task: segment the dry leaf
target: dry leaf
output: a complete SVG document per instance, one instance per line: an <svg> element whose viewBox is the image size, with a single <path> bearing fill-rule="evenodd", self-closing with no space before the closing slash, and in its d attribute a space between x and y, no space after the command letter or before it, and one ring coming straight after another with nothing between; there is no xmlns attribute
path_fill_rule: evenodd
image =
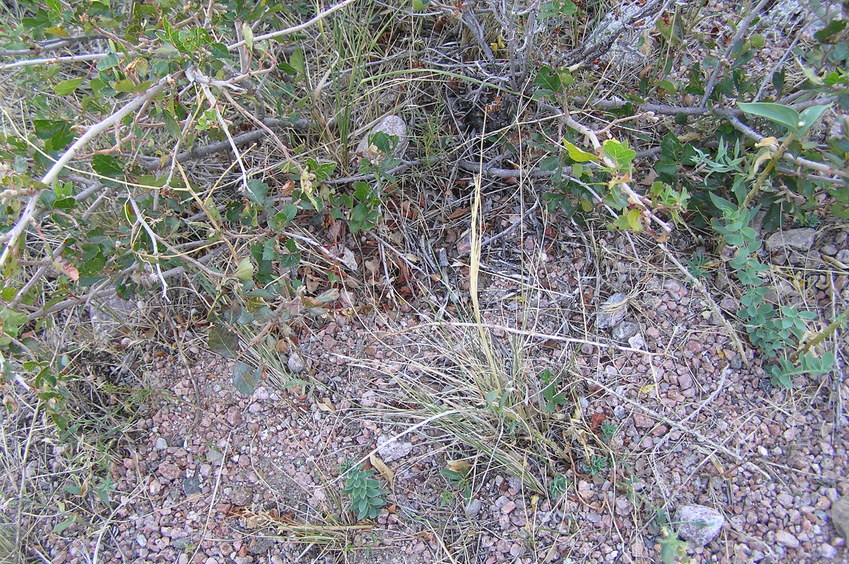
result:
<svg viewBox="0 0 849 564"><path fill-rule="evenodd" d="M341 256L337 257L339 261L350 270L355 271L358 269L358 264L354 252L347 248L348 247L343 247Z"/></svg>
<svg viewBox="0 0 849 564"><path fill-rule="evenodd" d="M334 406L329 398L325 398L324 400L317 402L317 406L320 411L329 412L334 412L335 410Z"/></svg>
<svg viewBox="0 0 849 564"><path fill-rule="evenodd" d="M370 462L373 467L378 470L378 471L388 483L392 483L394 479L394 473L383 461L376 453L372 453L369 457Z"/></svg>
<svg viewBox="0 0 849 564"><path fill-rule="evenodd" d="M645 385L640 388L640 393L646 395L650 394L655 388L657 386L654 384L647 384L649 385Z"/></svg>
<svg viewBox="0 0 849 564"><path fill-rule="evenodd" d="M464 474L471 468L471 464L467 461L463 460L447 460L446 463L447 468L451 471L460 474Z"/></svg>
<svg viewBox="0 0 849 564"><path fill-rule="evenodd" d="M590 429L593 431L597 430L606 419L606 415L603 413L596 413L591 416L590 421Z"/></svg>
<svg viewBox="0 0 849 564"><path fill-rule="evenodd" d="M65 259L60 257L57 261L58 265L63 273L67 275L71 280L76 281L79 279L79 273L78 269L71 264Z"/></svg>

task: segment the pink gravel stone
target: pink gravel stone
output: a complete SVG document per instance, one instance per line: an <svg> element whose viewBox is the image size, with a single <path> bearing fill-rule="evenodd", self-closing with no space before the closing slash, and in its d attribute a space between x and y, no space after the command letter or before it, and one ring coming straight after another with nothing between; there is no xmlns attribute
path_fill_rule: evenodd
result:
<svg viewBox="0 0 849 564"><path fill-rule="evenodd" d="M178 466L174 464L165 462L159 465L157 472L161 476L165 479L170 481L175 480L180 477L181 472Z"/></svg>

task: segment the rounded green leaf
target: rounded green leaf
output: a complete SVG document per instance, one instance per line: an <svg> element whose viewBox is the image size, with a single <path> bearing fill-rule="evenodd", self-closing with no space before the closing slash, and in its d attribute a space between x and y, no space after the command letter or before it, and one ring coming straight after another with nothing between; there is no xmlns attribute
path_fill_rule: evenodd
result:
<svg viewBox="0 0 849 564"><path fill-rule="evenodd" d="M79 86L83 82L84 78L76 78L63 81L57 84L53 87L54 93L58 95L67 95L73 93Z"/></svg>
<svg viewBox="0 0 849 564"><path fill-rule="evenodd" d="M584 151L569 141L564 138L563 143L567 149L570 158L577 163L582 163L590 161L597 161L599 160L597 156L591 153Z"/></svg>
<svg viewBox="0 0 849 564"><path fill-rule="evenodd" d="M235 277L239 280L243 282L249 281L253 278L254 272L254 267L249 257L244 257L240 262L235 274Z"/></svg>

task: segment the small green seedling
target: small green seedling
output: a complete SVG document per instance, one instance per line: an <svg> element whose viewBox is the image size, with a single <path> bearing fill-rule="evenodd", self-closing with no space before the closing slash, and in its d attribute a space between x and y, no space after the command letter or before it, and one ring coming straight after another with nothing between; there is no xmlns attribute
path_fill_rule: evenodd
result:
<svg viewBox="0 0 849 564"><path fill-rule="evenodd" d="M342 493L351 497L350 509L357 513L357 520L372 519L376 517L387 503L384 496L389 493L380 487L380 482L374 478L374 469L364 469L360 467L349 472L346 485Z"/></svg>

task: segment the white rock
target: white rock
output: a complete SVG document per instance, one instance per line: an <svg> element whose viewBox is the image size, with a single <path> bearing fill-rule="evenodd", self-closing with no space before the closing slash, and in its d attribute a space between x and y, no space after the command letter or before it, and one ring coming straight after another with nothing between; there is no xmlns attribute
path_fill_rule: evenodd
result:
<svg viewBox="0 0 849 564"><path fill-rule="evenodd" d="M626 341L638 333L640 327L635 323L624 321L617 324L611 331L611 337L616 341L622 342Z"/></svg>
<svg viewBox="0 0 849 564"><path fill-rule="evenodd" d="M675 515L675 521L678 525L678 534L696 546L704 546L713 540L719 533L724 523L724 516L713 508L699 505L686 505L678 508Z"/></svg>
<svg viewBox="0 0 849 564"><path fill-rule="evenodd" d="M800 544L799 540L795 536L790 533L786 531L779 531L775 534L775 538L777 542L789 548L798 548Z"/></svg>
<svg viewBox="0 0 849 564"><path fill-rule="evenodd" d="M619 293L615 293L609 297L599 309L596 319L596 329L606 329L611 328L619 324L624 318L628 308L625 294Z"/></svg>
<svg viewBox="0 0 849 564"><path fill-rule="evenodd" d="M222 453L214 449L210 449L207 453L206 457L208 462L213 465L215 465L222 461L224 457Z"/></svg>
<svg viewBox="0 0 849 564"><path fill-rule="evenodd" d="M305 368L305 364L301 358L297 353L293 351L290 355L288 359L287 365L290 371L294 373L298 373L302 372Z"/></svg>
<svg viewBox="0 0 849 564"><path fill-rule="evenodd" d="M378 452L382 460L387 463L397 460L406 456L410 453L413 447L412 443L406 442L402 443L397 441L391 440L390 442L390 437L382 435L378 438L378 445L383 445L378 448Z"/></svg>
<svg viewBox="0 0 849 564"><path fill-rule="evenodd" d="M641 333L638 333L632 337L628 339L628 343L630 347L637 349L645 349L646 343Z"/></svg>
<svg viewBox="0 0 849 564"><path fill-rule="evenodd" d="M833 502L830 514L831 519L836 531L845 539L849 538L849 497L842 497Z"/></svg>
<svg viewBox="0 0 849 564"><path fill-rule="evenodd" d="M373 161L385 156L381 154L377 147L369 144L370 138L377 133L383 133L387 135L397 137L397 143L391 156L396 157L402 157L408 145L407 124L401 117L391 114L386 116L364 136L357 146L356 152L357 156L367 158Z"/></svg>
<svg viewBox="0 0 849 564"><path fill-rule="evenodd" d="M772 234L766 241L766 249L771 252L787 247L793 248L798 250L807 251L813 246L816 231L811 228L801 228L779 231Z"/></svg>
<svg viewBox="0 0 849 564"><path fill-rule="evenodd" d="M822 557L826 559L834 559L837 555L837 549L832 545L827 543L823 543L819 548L819 552Z"/></svg>
<svg viewBox="0 0 849 564"><path fill-rule="evenodd" d="M162 437L158 437L155 442L154 449L157 450L164 450L168 448L168 446L167 441L163 438Z"/></svg>
<svg viewBox="0 0 849 564"><path fill-rule="evenodd" d="M480 513L482 505L480 500L476 499L471 499L465 508L465 512L468 517L473 517Z"/></svg>

